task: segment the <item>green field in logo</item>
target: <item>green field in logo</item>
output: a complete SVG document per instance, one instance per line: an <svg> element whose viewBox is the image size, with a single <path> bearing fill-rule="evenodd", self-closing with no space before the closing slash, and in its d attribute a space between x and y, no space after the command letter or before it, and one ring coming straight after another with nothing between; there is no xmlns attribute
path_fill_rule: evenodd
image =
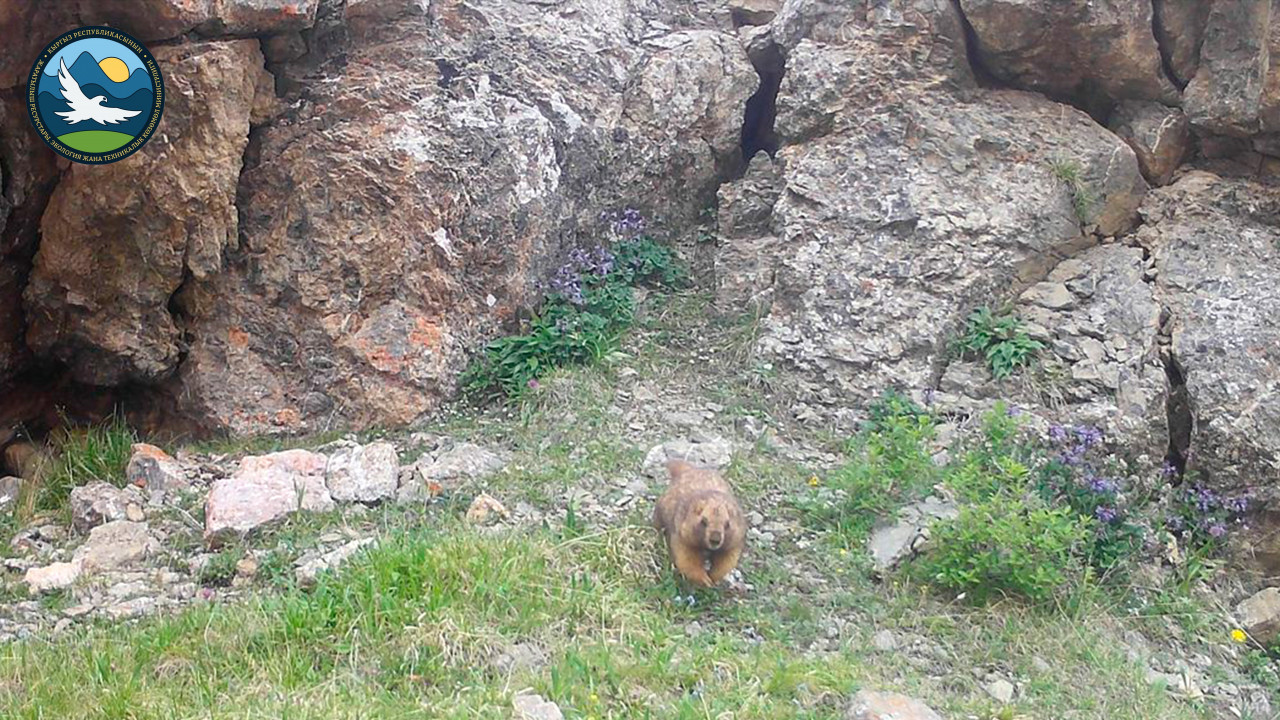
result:
<svg viewBox="0 0 1280 720"><path fill-rule="evenodd" d="M108 27L83 27L55 38L36 59L28 79L27 96L30 117L34 127L46 144L62 156L79 163L102 164L122 160L138 150L154 135L162 116L164 101L164 84L158 63L146 48L129 35Z"/></svg>

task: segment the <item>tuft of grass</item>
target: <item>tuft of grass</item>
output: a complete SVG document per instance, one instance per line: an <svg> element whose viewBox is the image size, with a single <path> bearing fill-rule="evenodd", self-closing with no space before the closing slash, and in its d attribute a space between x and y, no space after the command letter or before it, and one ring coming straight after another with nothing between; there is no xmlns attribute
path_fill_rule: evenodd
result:
<svg viewBox="0 0 1280 720"><path fill-rule="evenodd" d="M107 482L122 488L126 482L125 472L132 453L132 445L138 441L136 433L118 416L104 423L82 428L61 428L52 433L48 441L52 459L42 473L37 487L33 489L33 509L39 511L56 511L65 507L71 489L95 481Z"/></svg>
<svg viewBox="0 0 1280 720"><path fill-rule="evenodd" d="M1084 171L1077 161L1065 159L1060 159L1050 162L1050 170L1056 178L1065 184L1071 194L1073 206L1077 218L1082 225L1088 223L1098 202L1096 194L1089 186L1084 176Z"/></svg>
<svg viewBox="0 0 1280 720"><path fill-rule="evenodd" d="M1043 349L1043 344L1028 336L1018 318L1009 314L997 315L989 308L980 308L971 313L966 322L964 333L955 343L955 348L963 355L977 355L986 361L994 377L998 380L1010 376L1016 370L1030 364L1038 352Z"/></svg>

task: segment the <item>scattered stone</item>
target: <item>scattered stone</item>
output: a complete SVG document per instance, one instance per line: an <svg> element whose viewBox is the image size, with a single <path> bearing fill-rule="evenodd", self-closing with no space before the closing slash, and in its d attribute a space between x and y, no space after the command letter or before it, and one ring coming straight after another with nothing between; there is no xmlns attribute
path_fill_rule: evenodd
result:
<svg viewBox="0 0 1280 720"><path fill-rule="evenodd" d="M502 469L507 461L504 455L476 444L464 442L433 455L425 455L412 465L401 471L397 499L401 501L423 500L439 494L445 482L461 479L482 479Z"/></svg>
<svg viewBox="0 0 1280 720"><path fill-rule="evenodd" d="M236 576L240 578L251 578L256 575L259 567L257 562L253 557L247 556L237 561L236 566Z"/></svg>
<svg viewBox="0 0 1280 720"><path fill-rule="evenodd" d="M536 645L528 643L516 643L495 660L495 667L504 674L509 674L519 671L537 671L546 666L548 659L547 654Z"/></svg>
<svg viewBox="0 0 1280 720"><path fill-rule="evenodd" d="M509 513L503 504L496 499L486 493L481 493L472 502L466 514L466 518L469 523L476 525L489 525L509 517Z"/></svg>
<svg viewBox="0 0 1280 720"><path fill-rule="evenodd" d="M880 630L873 635L872 644L875 649L881 652L887 653L895 651L898 647L897 640L893 633L888 630Z"/></svg>
<svg viewBox="0 0 1280 720"><path fill-rule="evenodd" d="M23 482L22 478L11 476L0 477L0 509L16 501L20 494Z"/></svg>
<svg viewBox="0 0 1280 720"><path fill-rule="evenodd" d="M941 716L920 701L895 693L886 693L864 690L856 694L846 714L847 720L942 720Z"/></svg>
<svg viewBox="0 0 1280 720"><path fill-rule="evenodd" d="M181 465L177 460L158 447L144 443L137 443L132 446L133 453L126 469L126 478L130 484L143 489L152 497L163 497L165 493L188 488L189 483Z"/></svg>
<svg viewBox="0 0 1280 720"><path fill-rule="evenodd" d="M954 519L958 514L958 508L951 502L931 496L901 510L896 521L891 524L881 524L874 528L868 541L868 549L872 557L874 573L883 573L895 567L905 559L921 550L929 538L929 527L939 519Z"/></svg>
<svg viewBox="0 0 1280 720"><path fill-rule="evenodd" d="M376 538L365 538L352 541L315 559L309 561L298 567L295 572L296 581L301 585L309 586L315 583L319 573L336 568L344 563L363 548L375 542Z"/></svg>
<svg viewBox="0 0 1280 720"><path fill-rule="evenodd" d="M146 525L125 520L116 520L94 528L90 533L88 541L75 552L74 561L81 562L85 571L109 570L133 563L144 558L155 549L156 543L149 533Z"/></svg>
<svg viewBox="0 0 1280 720"><path fill-rule="evenodd" d="M996 678L987 683L984 687L985 692L994 699L1003 704L1008 704L1012 702L1015 691L1013 684L1004 678Z"/></svg>
<svg viewBox="0 0 1280 720"><path fill-rule="evenodd" d="M1022 293L1020 301L1033 304L1050 309L1064 309L1072 307L1076 302L1074 294L1062 283L1045 281L1038 283Z"/></svg>
<svg viewBox="0 0 1280 720"><path fill-rule="evenodd" d="M1038 656L1034 656L1031 661L1032 667L1038 672L1042 674L1050 674L1053 670L1052 666L1042 658Z"/></svg>
<svg viewBox="0 0 1280 720"><path fill-rule="evenodd" d="M58 562L45 567L31 568L26 571L23 580L28 586L31 593L41 593L70 587L78 578L82 571L82 563L76 560L71 562Z"/></svg>
<svg viewBox="0 0 1280 720"><path fill-rule="evenodd" d="M231 537L245 534L263 525L300 510L325 511L333 509L334 503L324 483L327 460L324 456L304 450L291 450L262 456L246 457L232 476L214 482L206 502L204 539L210 547L217 547Z"/></svg>
<svg viewBox="0 0 1280 720"><path fill-rule="evenodd" d="M658 478L666 478L665 464L669 459L678 458L703 467L720 468L726 467L731 461L733 448L730 442L720 437L711 437L705 440L697 441L682 439L669 441L650 449L642 464L642 472L649 477Z"/></svg>
<svg viewBox="0 0 1280 720"><path fill-rule="evenodd" d="M534 694L522 694L516 696L513 701L516 720L563 720L563 714L556 703L545 700L542 696Z"/></svg>
<svg viewBox="0 0 1280 720"><path fill-rule="evenodd" d="M1264 646L1270 646L1280 635L1280 588L1269 587L1253 595L1240 603L1235 610L1242 627L1252 639Z"/></svg>
<svg viewBox="0 0 1280 720"><path fill-rule="evenodd" d="M399 475L399 459L395 447L387 442L376 442L365 446L359 446L337 452L329 460L327 475L328 490L334 500L342 502L377 502L393 497L396 493Z"/></svg>
<svg viewBox="0 0 1280 720"><path fill-rule="evenodd" d="M76 487L71 490L68 503L70 507L73 527L80 532L86 532L106 522L128 519L128 506L140 499L133 493L116 487L106 482L94 482L87 485Z"/></svg>
<svg viewBox="0 0 1280 720"><path fill-rule="evenodd" d="M768 24L776 15L782 4L781 0L729 0L728 6L736 25L760 26Z"/></svg>

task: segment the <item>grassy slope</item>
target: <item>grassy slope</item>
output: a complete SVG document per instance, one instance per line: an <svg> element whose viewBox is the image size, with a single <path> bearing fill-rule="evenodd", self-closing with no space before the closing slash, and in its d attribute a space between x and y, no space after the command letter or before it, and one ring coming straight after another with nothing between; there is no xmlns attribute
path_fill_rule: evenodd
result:
<svg viewBox="0 0 1280 720"><path fill-rule="evenodd" d="M509 717L511 695L528 687L557 701L569 718L839 718L849 695L860 687L892 688L920 696L951 717L1122 718L1199 718L1210 714L1147 684L1116 638L1143 622L1099 603L1067 612L1032 611L1012 604L976 609L956 605L908 584L870 582L857 548L847 552L803 530L788 500L804 491L811 472L763 446L737 456L730 473L749 507L792 529L769 547L755 547L743 562L747 593L698 592L691 603L672 577L646 524L648 503L637 503L614 519L585 512L568 521L564 508L587 490L611 508L619 478L632 477L649 443L680 432L665 425L663 411L716 404L722 409L710 424L727 428L747 415L781 417L782 385L749 355L751 324L706 325L701 298L687 296L650 315L624 354L605 367L557 374L527 401L507 411L460 415L444 423L445 432L509 446L516 452L512 466L483 485L512 505L523 500L546 513L545 524L495 532L467 529L457 518L476 487L458 488L450 502L419 508L382 508L366 516L330 515L298 519L254 541L273 550L263 576L285 578L290 561L322 530L353 523L382 531L384 543L308 592L278 582L247 601L198 607L173 617L69 631L56 641L30 640L0 648L0 718L204 718ZM985 694L977 670L998 668L1029 682L1013 708L1002 708ZM499 658L521 647L536 647L546 659L513 667ZM871 649L871 636L890 628L905 646L884 654ZM822 447L822 435L797 430L794 440ZM661 388L657 401L634 399L641 386Z"/></svg>

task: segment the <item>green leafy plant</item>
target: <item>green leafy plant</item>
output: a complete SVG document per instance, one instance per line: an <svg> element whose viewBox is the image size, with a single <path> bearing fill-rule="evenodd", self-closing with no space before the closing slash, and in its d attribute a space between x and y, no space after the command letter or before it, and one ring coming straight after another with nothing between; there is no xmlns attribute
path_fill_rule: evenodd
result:
<svg viewBox="0 0 1280 720"><path fill-rule="evenodd" d="M968 317L964 333L955 343L956 349L963 355L975 355L984 358L995 378L1000 379L1007 377L1019 368L1028 365L1039 351L1043 349L1044 345L1028 336L1019 319L1011 315L996 315L988 308L979 308Z"/></svg>
<svg viewBox="0 0 1280 720"><path fill-rule="evenodd" d="M1084 563L1079 559L1090 534L1090 521L1065 508L1050 508L1020 495L1001 493L979 503L963 507L957 518L935 525L933 548L914 565L928 581L940 587L966 594L968 601L982 602L999 595L1020 596L1035 602L1046 602L1084 578Z"/></svg>
<svg viewBox="0 0 1280 720"><path fill-rule="evenodd" d="M601 246L589 251L577 249L553 277L543 305L519 334L499 338L489 343L481 356L464 373L461 380L464 393L479 400L518 396L537 385L538 378L555 367L598 362L617 348L623 332L633 324L635 309L633 287L646 284L666 288L679 287L687 278L674 252L644 234L621 241L611 251Z"/></svg>
<svg viewBox="0 0 1280 720"><path fill-rule="evenodd" d="M943 483L965 502L980 502L1006 490L1024 488L1031 475L1032 454L1019 437L1020 425L1014 412L1003 403L997 403L992 410L984 414L982 432L947 466Z"/></svg>
<svg viewBox="0 0 1280 720"><path fill-rule="evenodd" d="M850 441L848 447L851 459L827 478L826 488L820 488L815 476L811 494L797 503L811 520L824 527L833 527L842 534L859 540L870 529L876 520L927 491L937 480L938 472L928 448L935 434L935 419L905 397L895 393L888 393L872 407L866 430Z"/></svg>

